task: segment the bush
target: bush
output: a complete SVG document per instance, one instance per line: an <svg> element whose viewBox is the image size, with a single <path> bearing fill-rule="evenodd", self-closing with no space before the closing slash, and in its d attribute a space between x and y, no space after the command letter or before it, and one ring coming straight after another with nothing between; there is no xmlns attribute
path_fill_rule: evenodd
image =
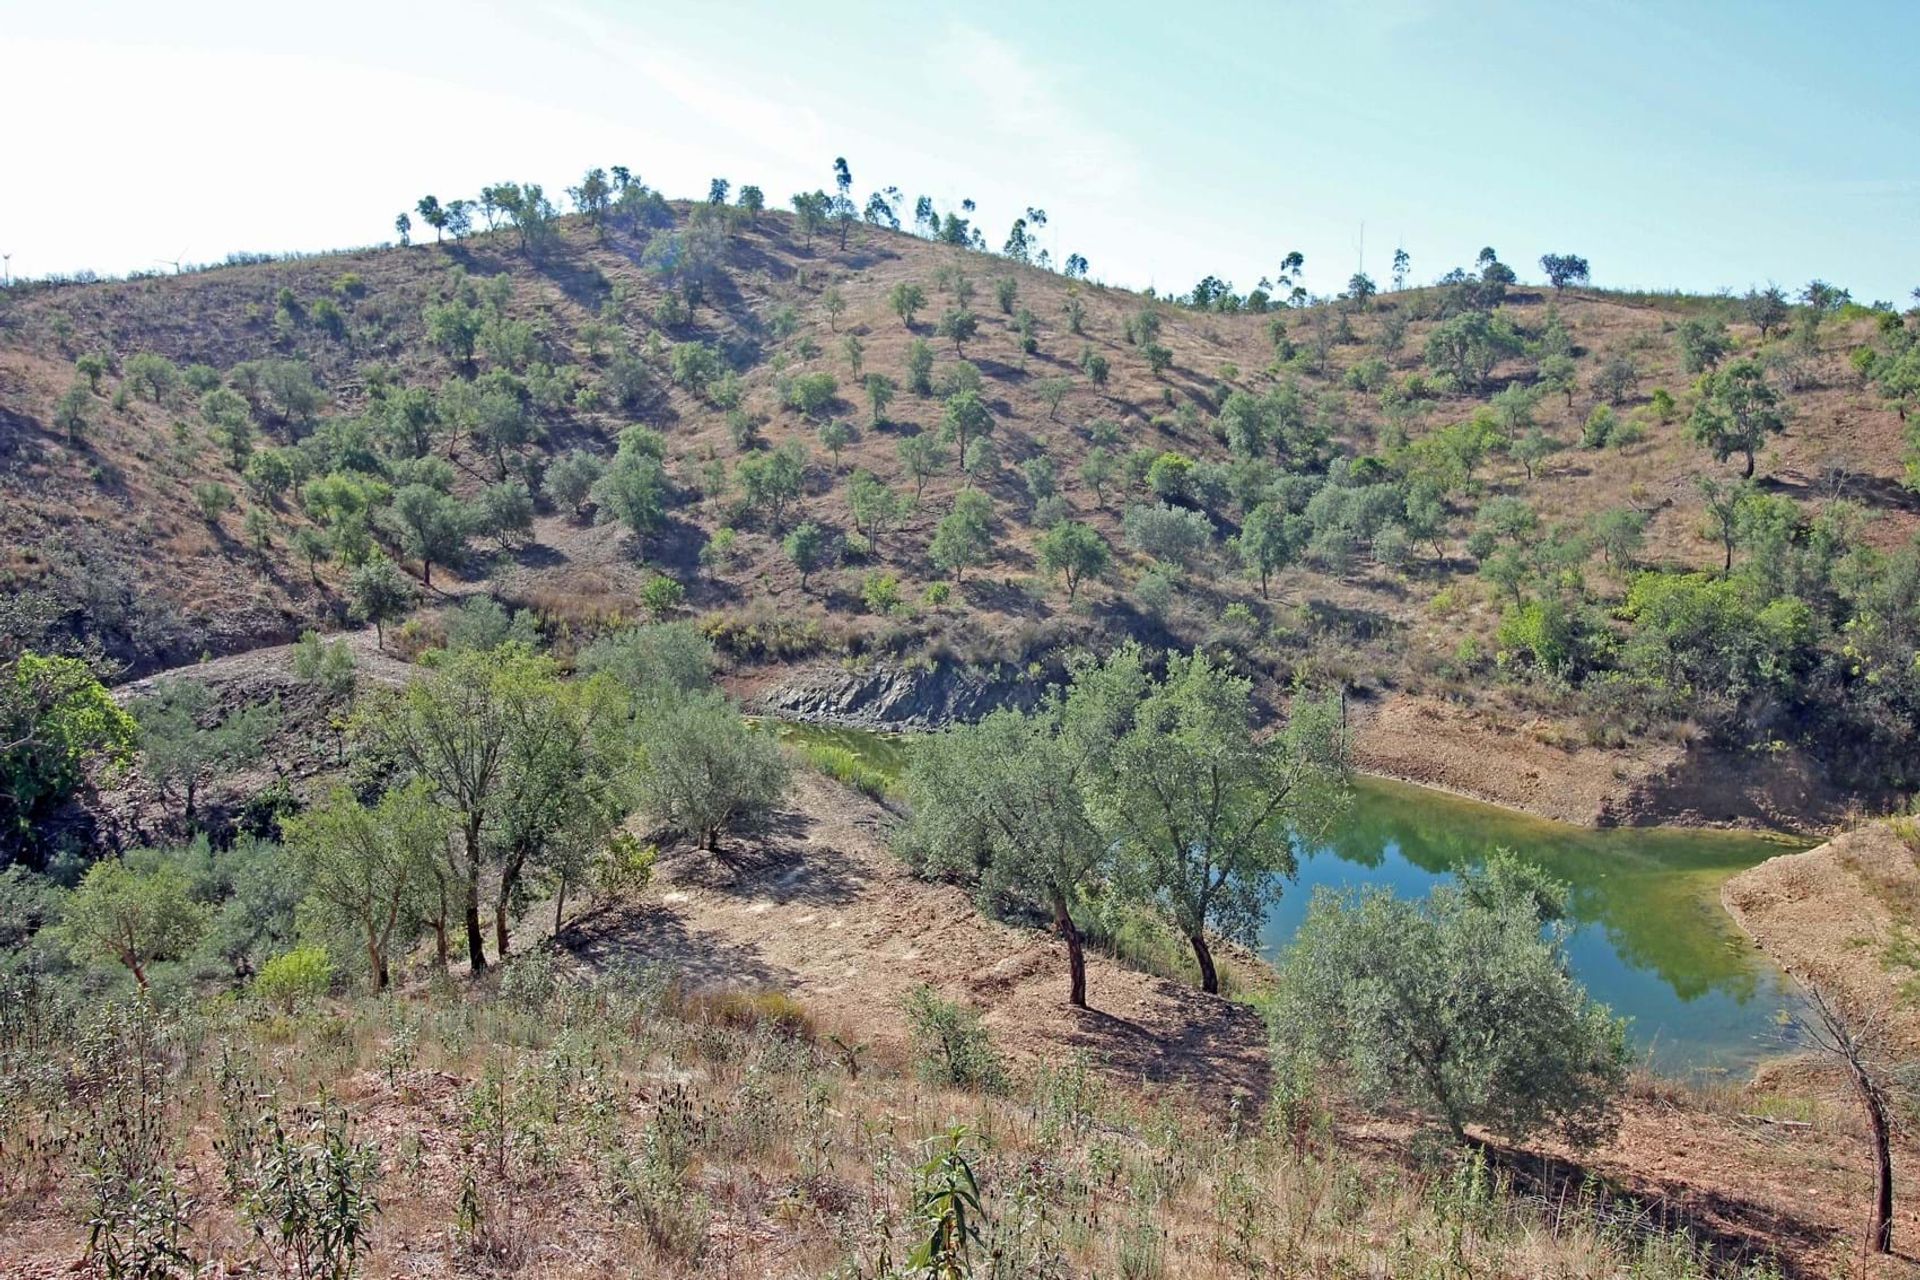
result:
<svg viewBox="0 0 1920 1280"><path fill-rule="evenodd" d="M251 989L256 998L278 1005L285 1012L291 1013L299 1006L325 995L331 984L335 969L325 949L317 946L301 946L268 960L254 978Z"/></svg>
<svg viewBox="0 0 1920 1280"><path fill-rule="evenodd" d="M1006 1072L975 1009L941 998L931 986L923 984L911 989L901 1001L908 1023L909 1035L916 1073L927 1082L992 1092L1006 1087Z"/></svg>
<svg viewBox="0 0 1920 1280"><path fill-rule="evenodd" d="M1564 957L1566 888L1504 851L1414 903L1378 887L1357 895L1318 890L1284 965L1271 1015L1282 1069L1310 1059L1337 1070L1365 1100L1411 1104L1438 1118L1460 1142L1471 1123L1516 1140L1553 1129L1577 1147L1601 1140L1613 1127L1613 1103L1624 1086L1627 1058L1623 1022L1592 1000L1567 971Z"/></svg>
<svg viewBox="0 0 1920 1280"><path fill-rule="evenodd" d="M887 774L869 763L851 749L830 744L803 742L793 744L794 751L804 763L838 782L877 800L885 800L892 784Z"/></svg>

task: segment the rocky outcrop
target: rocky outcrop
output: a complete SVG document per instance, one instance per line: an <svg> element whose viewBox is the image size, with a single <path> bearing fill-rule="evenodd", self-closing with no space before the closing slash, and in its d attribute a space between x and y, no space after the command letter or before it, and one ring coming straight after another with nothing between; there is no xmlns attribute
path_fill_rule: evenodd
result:
<svg viewBox="0 0 1920 1280"><path fill-rule="evenodd" d="M861 728L898 731L936 729L951 723L975 721L1003 706L1032 707L1044 692L1044 683L1011 668L982 669L942 663L929 666L876 666L858 670L827 666L804 669L753 696L753 710L784 719Z"/></svg>

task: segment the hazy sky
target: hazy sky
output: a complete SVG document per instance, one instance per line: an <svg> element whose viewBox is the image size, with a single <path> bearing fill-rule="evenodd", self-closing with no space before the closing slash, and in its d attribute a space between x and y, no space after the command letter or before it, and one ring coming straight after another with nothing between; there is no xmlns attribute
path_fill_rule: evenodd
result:
<svg viewBox="0 0 1920 1280"><path fill-rule="evenodd" d="M672 196L703 196L710 176L760 184L781 208L793 191L830 185L833 157L848 157L860 196L886 184L949 203L971 195L994 247L1028 204L1048 209L1050 249L1087 255L1099 279L1181 291L1211 271L1246 289L1298 247L1315 291L1336 291L1361 260L1382 282L1397 244L1424 281L1492 245L1528 279L1545 250L1586 254L1598 283L1708 290L1825 277L1868 299L1906 300L1920 281L1920 3L1650 3L1400 0L1363 4L883 4L570 1L549 5L153 0L0 0L0 120L6 121L0 244L16 275L217 260L230 251L333 248L391 239L393 216L429 190L448 200L496 180L540 181L556 196L588 166L623 164Z"/></svg>

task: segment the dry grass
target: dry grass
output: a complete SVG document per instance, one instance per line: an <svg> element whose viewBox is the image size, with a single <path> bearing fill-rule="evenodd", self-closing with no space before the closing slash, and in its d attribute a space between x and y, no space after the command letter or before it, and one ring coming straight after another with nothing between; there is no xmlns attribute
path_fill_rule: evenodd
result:
<svg viewBox="0 0 1920 1280"><path fill-rule="evenodd" d="M80 1258L85 1248L84 1140L24 1148L22 1133L87 1138L101 1110L98 1091L140 1065L152 1075L159 1164L194 1193L179 1236L195 1262L236 1271L266 1260L275 1222L258 1238L226 1188L253 1175L222 1155L260 1111L291 1116L324 1095L345 1107L353 1137L378 1147L380 1212L364 1274L892 1276L927 1229L916 1171L957 1127L982 1189L983 1211L972 1276L1481 1275L1646 1278L1774 1274L1764 1260L1735 1261L1597 1187L1539 1183L1480 1156L1394 1154L1395 1147L1341 1140L1312 1092L1279 1099L1265 1112L1206 1116L1169 1101L1150 1107L1079 1058L1042 1066L1001 1098L920 1085L895 1062L868 1061L863 1071L790 1031L803 1013L769 995L724 1005L676 1000L665 985L642 975L589 987L567 982L540 998L423 990L387 1000L332 1000L289 1019L234 1005L180 1011L147 1023L88 1008L71 1024L45 1003L22 1004L7 1046L0 1274L40 1274Z"/></svg>

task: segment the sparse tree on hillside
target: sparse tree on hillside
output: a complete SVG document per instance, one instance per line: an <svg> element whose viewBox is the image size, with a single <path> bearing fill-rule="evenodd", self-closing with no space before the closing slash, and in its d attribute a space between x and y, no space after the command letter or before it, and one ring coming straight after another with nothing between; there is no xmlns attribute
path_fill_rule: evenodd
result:
<svg viewBox="0 0 1920 1280"><path fill-rule="evenodd" d="M1048 422L1056 420L1060 408L1071 389L1071 382L1065 378L1054 377L1039 380L1034 386L1035 396L1046 406Z"/></svg>
<svg viewBox="0 0 1920 1280"><path fill-rule="evenodd" d="M994 428L994 420L992 412L978 392L969 389L959 391L948 398L943 414L941 430L942 439L953 444L964 459L970 440L990 433Z"/></svg>
<svg viewBox="0 0 1920 1280"><path fill-rule="evenodd" d="M741 186L738 193L737 206L748 214L748 222L756 222L759 214L765 207L765 197L760 187L750 184Z"/></svg>
<svg viewBox="0 0 1920 1280"><path fill-rule="evenodd" d="M782 542L782 550L800 574L800 588L805 593L811 573L826 563L832 540L827 532L812 521L804 521L793 529Z"/></svg>
<svg viewBox="0 0 1920 1280"><path fill-rule="evenodd" d="M617 521L626 525L633 534L644 557L646 541L664 520L669 486L664 467L665 443L658 433L639 425L624 432L614 458L589 490L596 509L596 518L603 523Z"/></svg>
<svg viewBox="0 0 1920 1280"><path fill-rule="evenodd" d="M1589 264L1585 258L1578 255L1549 253L1540 258L1540 264L1553 288L1557 291L1562 290L1572 284L1586 284L1590 278Z"/></svg>
<svg viewBox="0 0 1920 1280"><path fill-rule="evenodd" d="M1278 1056L1336 1068L1368 1100L1413 1105L1436 1116L1462 1144L1470 1123L1517 1141L1550 1129L1577 1147L1591 1146L1613 1132L1615 1103L1625 1084L1628 1059L1624 1023L1589 997L1566 970L1564 910L1568 890L1510 854L1497 853L1484 868L1459 871L1456 882L1435 887L1424 902L1408 901L1378 887L1357 895L1318 891L1285 962L1273 1021Z"/></svg>
<svg viewBox="0 0 1920 1280"><path fill-rule="evenodd" d="M1404 248L1396 248L1392 261L1392 278L1394 291L1398 292L1405 289L1410 269L1410 257Z"/></svg>
<svg viewBox="0 0 1920 1280"><path fill-rule="evenodd" d="M805 247L810 249L811 241L816 234L825 229L831 209L830 198L823 192L816 191L812 193L796 193L792 198L792 204L795 214L796 227L805 237Z"/></svg>
<svg viewBox="0 0 1920 1280"><path fill-rule="evenodd" d="M715 206L724 206L728 201L731 185L729 181L723 178L714 178L710 181L708 203Z"/></svg>
<svg viewBox="0 0 1920 1280"><path fill-rule="evenodd" d="M1258 574L1262 598L1269 596L1269 575L1295 562L1304 550L1310 530L1305 517L1292 514L1280 503L1262 502L1249 512L1235 544L1244 565Z"/></svg>
<svg viewBox="0 0 1920 1280"><path fill-rule="evenodd" d="M864 384L871 412L872 424L877 428L883 424L887 409L897 394L897 384L884 374L874 373L867 375Z"/></svg>
<svg viewBox="0 0 1920 1280"><path fill-rule="evenodd" d="M837 321L847 308L847 303L844 295L837 286L829 286L822 296L822 307L829 317L831 330L837 332Z"/></svg>
<svg viewBox="0 0 1920 1280"><path fill-rule="evenodd" d="M408 213L402 212L395 219L394 226L400 247L409 247L411 242L410 238L412 223Z"/></svg>
<svg viewBox="0 0 1920 1280"><path fill-rule="evenodd" d="M1778 393L1767 382L1763 368L1755 359L1739 359L1704 377L1701 396L1688 423L1689 435L1712 452L1716 461L1722 462L1735 453L1745 456L1743 478L1751 478L1755 472L1757 452L1770 436L1781 434L1787 426L1787 409Z"/></svg>
<svg viewBox="0 0 1920 1280"><path fill-rule="evenodd" d="M822 445L828 449L832 457L835 471L839 469L841 451L856 438L850 424L840 419L832 419L822 425L819 434Z"/></svg>
<svg viewBox="0 0 1920 1280"><path fill-rule="evenodd" d="M940 336L951 339L957 355L963 353L964 343L973 339L978 332L978 318L976 314L963 308L955 308L943 314L937 330Z"/></svg>
<svg viewBox="0 0 1920 1280"><path fill-rule="evenodd" d="M952 511L938 523L928 553L936 566L960 581L966 569L985 562L992 552L992 502L984 493L968 490L956 496Z"/></svg>
<svg viewBox="0 0 1920 1280"><path fill-rule="evenodd" d="M1752 290L1744 297L1743 306L1748 320L1757 327L1762 341L1783 327L1790 315L1791 309L1784 291L1770 282L1764 289Z"/></svg>
<svg viewBox="0 0 1920 1280"><path fill-rule="evenodd" d="M1377 287L1372 278L1363 273L1357 272L1349 279L1346 296L1359 310L1366 310L1370 308L1372 300L1377 292Z"/></svg>
<svg viewBox="0 0 1920 1280"><path fill-rule="evenodd" d="M889 294L889 305L902 321L904 327L912 330L917 312L928 304L924 287L912 281L901 281L895 285Z"/></svg>
<svg viewBox="0 0 1920 1280"><path fill-rule="evenodd" d="M384 556L376 555L355 568L349 579L347 591L355 617L376 627L377 647L384 649L384 625L405 616L415 601L413 586L392 562Z"/></svg>
<svg viewBox="0 0 1920 1280"><path fill-rule="evenodd" d="M421 561L422 585L431 590L431 571L434 564L451 565L465 554L469 525L468 515L459 502L437 488L426 484L415 483L403 486L395 493L388 515L392 531L404 554Z"/></svg>
<svg viewBox="0 0 1920 1280"><path fill-rule="evenodd" d="M933 433L920 432L913 435L901 437L896 447L904 469L914 480L914 499L917 504L921 496L925 481L940 472L946 464L947 454Z"/></svg>
<svg viewBox="0 0 1920 1280"><path fill-rule="evenodd" d="M894 527L906 512L907 504L903 496L887 486L872 473L858 468L850 479L848 487L848 504L856 527L869 538L877 549L884 535Z"/></svg>
<svg viewBox="0 0 1920 1280"><path fill-rule="evenodd" d="M278 703L260 703L223 713L211 689L204 682L170 677L130 708L138 726L142 772L163 796L181 796L184 818L189 825L194 822L199 791L210 781L255 761L280 722Z"/></svg>
<svg viewBox="0 0 1920 1280"><path fill-rule="evenodd" d="M543 487L548 500L578 519L595 483L604 471L604 465L595 455L575 449L553 461L546 470Z"/></svg>
<svg viewBox="0 0 1920 1280"><path fill-rule="evenodd" d="M1091 527L1078 521L1064 520L1051 527L1038 543L1038 559L1042 570L1050 576L1063 576L1068 589L1068 600L1071 605L1083 580L1104 573L1110 560L1110 550L1105 540Z"/></svg>
<svg viewBox="0 0 1920 1280"><path fill-rule="evenodd" d="M1700 374L1716 368L1731 349L1731 339L1724 323L1713 317L1690 317L1681 323L1676 332L1676 344L1680 352L1683 369L1690 374Z"/></svg>
<svg viewBox="0 0 1920 1280"><path fill-rule="evenodd" d="M416 210L424 223L436 231L436 244L441 242L444 231L448 224L448 213L441 205L436 196L429 194L421 198L416 205Z"/></svg>

